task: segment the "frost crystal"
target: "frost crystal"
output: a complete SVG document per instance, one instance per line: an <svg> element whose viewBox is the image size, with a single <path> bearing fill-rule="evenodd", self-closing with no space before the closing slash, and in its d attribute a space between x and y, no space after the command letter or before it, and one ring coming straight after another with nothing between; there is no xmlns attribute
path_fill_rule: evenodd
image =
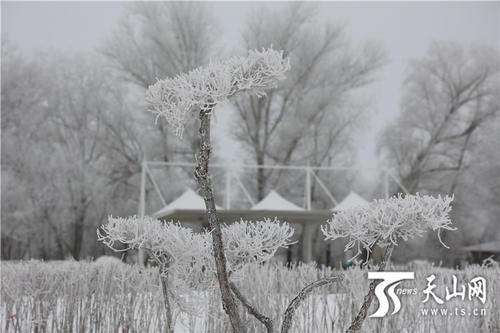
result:
<svg viewBox="0 0 500 333"><path fill-rule="evenodd" d="M236 270L242 268L245 264L252 263L261 263L270 260L280 247L284 248L292 244L291 238L295 231L286 223L281 224L277 219L273 221L266 219L263 221L251 222L243 220L229 225L224 225L222 229L224 244L224 249L230 265L230 270Z"/></svg>
<svg viewBox="0 0 500 333"><path fill-rule="evenodd" d="M189 289L188 285L211 285L213 279L204 272L208 269L212 269L213 265L206 265L212 261L212 245L206 234L194 233L191 229L183 227L179 223L169 222L163 222L150 217L139 218L135 216L125 218L109 216L107 224L101 226L102 233L98 228L98 239L114 251L124 251L130 249L143 249L148 250L153 259L160 265L167 265L169 271L176 276L176 286L185 290ZM117 248L116 243L126 244L127 248L123 249Z"/></svg>
<svg viewBox="0 0 500 333"><path fill-rule="evenodd" d="M451 230L456 230L452 225L449 214L453 197L448 196L442 197L422 196L417 193L416 195L396 196L388 199L376 200L367 206L353 208L334 213L333 217L326 225L321 227L326 240L348 237L349 241L345 248L346 251L357 245L359 255L362 246L368 250L375 244L384 247L390 244L398 245L398 239L407 240L421 235L429 229L437 232L439 238L440 229Z"/></svg>
<svg viewBox="0 0 500 333"><path fill-rule="evenodd" d="M212 62L208 66L196 69L186 74L181 74L175 77L157 81L154 85L150 86L146 94L146 100L149 106L149 110L156 114L156 121L161 115L175 129L177 135L181 136L187 119L192 116L198 111L211 111L219 103L240 92L248 91L260 97L265 95L266 90L276 87L278 81L284 79L284 74L290 67L289 60L283 57L283 52L270 49L259 51L251 50L247 57L235 57L222 62Z"/></svg>
<svg viewBox="0 0 500 333"><path fill-rule="evenodd" d="M202 234L194 233L191 229L183 227L178 223L169 222L165 223L150 217L139 218L135 216L125 218L109 216L107 224L101 226L102 231L98 230L98 239L115 251L125 251L129 249L147 249L154 255L159 255L166 252L173 262L182 261L193 257L210 255L211 247L210 241ZM128 246L124 249L120 249L115 246L117 242Z"/></svg>
<svg viewBox="0 0 500 333"><path fill-rule="evenodd" d="M109 216L108 223L97 230L98 239L115 251L125 251L129 249L144 249L149 251L154 258L162 264L168 264L170 270L178 277L186 280L201 279L204 271L210 271L215 273L215 263L213 259L213 251L210 232L195 233L189 228L182 227L180 223L168 222L163 222L150 217L139 218L135 216L125 218ZM239 270L249 263L261 263L270 260L278 249L290 245L294 230L286 223L281 223L277 220L266 219L262 221L252 222L242 220L229 225L223 225L222 230L225 252L229 265L229 269L233 272ZM125 249L121 249L116 243L128 245ZM164 262L167 257L169 262Z"/></svg>

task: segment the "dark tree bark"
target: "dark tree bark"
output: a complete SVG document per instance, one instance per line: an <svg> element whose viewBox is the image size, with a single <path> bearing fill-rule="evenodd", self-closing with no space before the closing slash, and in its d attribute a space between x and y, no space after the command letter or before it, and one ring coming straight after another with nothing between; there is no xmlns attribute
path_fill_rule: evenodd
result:
<svg viewBox="0 0 500 333"><path fill-rule="evenodd" d="M355 333L360 332L363 323L367 315L368 310L372 303L375 292L376 283L374 279L370 284L368 292L364 299L364 301L357 315L346 332L347 333ZM394 244L390 244L387 248L384 254L384 256L378 270L380 272L384 271L391 256L394 248Z"/></svg>
<svg viewBox="0 0 500 333"><path fill-rule="evenodd" d="M168 293L168 277L169 279L168 271L168 267L169 267L168 263L164 264L160 264L159 268L161 285L162 285L162 290L165 304L166 324L166 333L173 333L171 307L169 298Z"/></svg>
<svg viewBox="0 0 500 333"><path fill-rule="evenodd" d="M288 333L292 325L293 317L297 308L298 308L304 299L315 289L319 287L327 285L341 280L345 277L342 275L332 276L334 277L324 278L313 282L302 289L299 293L290 303L287 308L285 312L283 321L281 329L281 333Z"/></svg>
<svg viewBox="0 0 500 333"><path fill-rule="evenodd" d="M266 328L268 333L274 333L275 331L274 332L273 322L271 318L266 316L261 313L253 306L250 303L241 293L237 288L234 283L230 282L230 286L234 294L240 301L245 307L251 315L252 315L263 324Z"/></svg>
<svg viewBox="0 0 500 333"><path fill-rule="evenodd" d="M234 332L245 332L238 310L236 302L231 291L227 272L226 259L223 247L222 234L219 220L216 211L214 196L208 167L211 149L210 134L210 122L212 109L200 111L200 151L197 157L198 166L194 169L194 176L200 187L201 193L205 202L207 218L212 230L211 233L218 281L224 310L228 315Z"/></svg>
<svg viewBox="0 0 500 333"><path fill-rule="evenodd" d="M169 270L170 266L171 258L166 252L162 252L152 256L150 262L158 266L159 272L159 277L163 296L164 300L166 323L166 333L173 333L173 327L172 314L170 300L168 292Z"/></svg>
<svg viewBox="0 0 500 333"><path fill-rule="evenodd" d="M75 260L80 260L81 258L81 252L83 241L84 224L84 220L85 218L83 214L76 216L76 220L74 225L73 242L74 245L73 250L73 256Z"/></svg>

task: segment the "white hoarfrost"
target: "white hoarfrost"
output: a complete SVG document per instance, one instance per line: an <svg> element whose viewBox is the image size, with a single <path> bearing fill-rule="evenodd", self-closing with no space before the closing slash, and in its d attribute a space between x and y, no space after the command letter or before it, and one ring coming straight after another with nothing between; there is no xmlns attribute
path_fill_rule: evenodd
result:
<svg viewBox="0 0 500 333"><path fill-rule="evenodd" d="M149 251L155 260L162 264L168 264L168 268L177 278L200 283L203 275L211 280L206 282L212 283L212 277L203 273L207 270L215 274L215 266L210 232L195 233L189 228L182 227L180 223L165 222L149 217L140 218L135 216L125 218L109 216L107 224L102 225L97 231L98 239L114 251L124 251L130 249L144 249ZM261 263L270 260L280 247L286 247L292 243L291 239L295 231L286 223L281 223L277 220L266 219L262 221L251 222L242 220L231 224L222 226L224 248L230 272L235 272L250 263ZM164 262L167 257L169 262ZM123 244L127 245L124 249Z"/></svg>
<svg viewBox="0 0 500 333"><path fill-rule="evenodd" d="M114 251L125 251L129 249L143 249L148 251L155 262L161 265L167 265L169 271L175 275L177 282L182 282L186 287L194 283L198 284L205 283L211 284L211 277L204 273L206 269L212 269L213 265L208 265L212 260L212 247L210 239L205 234L195 233L191 229L183 227L178 223L171 222L165 223L150 217L139 218L135 216L125 218L109 216L107 224L101 226L97 231L98 239Z"/></svg>
<svg viewBox="0 0 500 333"><path fill-rule="evenodd" d="M383 248L391 244L398 245L398 240L407 240L421 235L428 230L437 231L438 237L441 229L448 230L456 230L453 226L449 215L453 198L449 196L437 197L426 195L399 195L388 199L374 200L370 205L357 207L333 213L333 218L320 228L327 239L348 238L349 242L346 246L346 251L357 245L359 255L362 247L369 251L375 243Z"/></svg>
<svg viewBox="0 0 500 333"><path fill-rule="evenodd" d="M264 96L266 90L276 87L279 80L284 79L284 74L290 67L289 60L284 57L282 51L268 49L263 51L251 50L246 57L234 57L221 62L212 62L208 66L195 69L186 74L180 74L175 77L157 81L154 85L150 86L146 94L146 99L150 110L157 115L156 119L163 116L169 124L175 128L177 135L181 136L187 120L201 110L211 110L219 103L240 92L249 91L258 96Z"/></svg>
<svg viewBox="0 0 500 333"><path fill-rule="evenodd" d="M291 240L295 230L286 223L281 223L276 219L273 221L267 218L263 221L250 222L245 220L228 225L223 225L222 229L224 245L224 250L229 263L229 269L233 271L243 268L246 264L253 263L261 263L271 259L279 248L286 247L294 243Z"/></svg>

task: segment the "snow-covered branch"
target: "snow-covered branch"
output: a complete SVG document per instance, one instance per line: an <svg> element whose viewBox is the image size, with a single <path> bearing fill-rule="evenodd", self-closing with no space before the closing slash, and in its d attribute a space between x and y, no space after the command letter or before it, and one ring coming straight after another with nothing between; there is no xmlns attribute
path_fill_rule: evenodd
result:
<svg viewBox="0 0 500 333"><path fill-rule="evenodd" d="M170 270L174 271L178 277L193 279L198 279L203 275L203 271L208 267L204 265L212 260L211 253L212 246L209 237L205 234L194 233L191 229L183 227L179 223L169 222L165 223L147 216L142 218L134 216L126 218L116 217L110 216L107 224L101 226L101 230L97 229L98 239L114 251L125 251L116 246L117 243L127 245L127 249L143 249L148 250L154 259L161 265L168 265Z"/></svg>
<svg viewBox="0 0 500 333"><path fill-rule="evenodd" d="M149 250L153 252L165 251L174 260L178 260L184 257L196 256L206 252L212 246L203 234L194 233L191 229L182 227L180 223L169 222L165 223L148 216L141 218L134 216L125 218L109 216L107 224L101 226L103 233L98 230L98 239L115 251L122 251L115 248L115 243L118 242L125 244L130 248L136 249L141 248Z"/></svg>
<svg viewBox="0 0 500 333"><path fill-rule="evenodd" d="M144 249L150 251L154 258L162 261L165 255L170 259L169 267L176 270L176 274L192 275L206 269L215 272L213 256L213 249L210 237L210 232L195 233L189 228L182 227L180 223L168 222L163 222L150 217L139 218L135 216L124 218L110 216L107 224L103 225L97 232L99 240L115 251L122 251L130 249ZM295 231L286 223L281 223L277 220L266 219L262 221L251 222L242 220L231 224L222 226L224 248L231 271L239 270L249 263L262 263L272 258L278 249L292 244L291 238ZM127 249L121 249L117 244L127 244Z"/></svg>
<svg viewBox="0 0 500 333"><path fill-rule="evenodd" d="M273 257L279 248L285 248L294 243L290 240L294 233L294 229L290 227L287 223L281 223L276 219L273 221L267 218L263 221L250 222L245 220L228 225L224 225L222 229L224 244L224 248L229 264L229 269L233 271L240 269L245 265L249 263L261 263L267 261Z"/></svg>
<svg viewBox="0 0 500 333"><path fill-rule="evenodd" d="M173 78L167 78L163 80L158 80L155 84L150 86L146 95L146 99L149 106L149 110L156 114L156 118L163 117L176 130L176 134L181 136L187 119L200 110L211 111L219 103L240 92L248 91L258 96L263 96L267 90L276 87L278 81L284 79L284 74L290 67L289 60L283 57L283 52L268 49L263 51L251 50L246 57L236 57L220 62L212 62L208 66L195 69L186 74L181 74Z"/></svg>
<svg viewBox="0 0 500 333"><path fill-rule="evenodd" d="M368 206L354 208L334 213L333 218L321 227L326 240L348 237L349 241L345 250L358 246L358 255L362 246L369 251L375 243L382 247L392 244L397 246L399 238L406 241L416 236L420 236L429 229L437 232L438 236L441 229L454 230L449 215L453 198L449 196L443 196L434 197L427 195L415 195L397 196L387 199L376 200Z"/></svg>

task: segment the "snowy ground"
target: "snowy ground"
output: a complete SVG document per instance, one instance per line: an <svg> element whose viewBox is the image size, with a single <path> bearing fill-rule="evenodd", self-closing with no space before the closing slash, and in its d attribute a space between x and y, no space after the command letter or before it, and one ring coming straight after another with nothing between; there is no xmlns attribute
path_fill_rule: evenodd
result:
<svg viewBox="0 0 500 333"><path fill-rule="evenodd" d="M156 269L141 269L110 260L103 260L94 263L82 262L1 262L1 273L0 332L158 332L163 330L163 302ZM416 273L413 285L420 293L414 296L401 296L402 309L398 314L380 319L368 318L363 327L366 332L499 332L500 269L496 267L487 267L472 266L460 271L421 265L410 269ZM297 312L292 332L343 332L358 309L368 286L366 271L354 269L345 272L349 280L344 286L327 286L308 298ZM301 265L289 269L279 264L251 268L237 284L245 295L263 312L280 322L285 307L291 299L304 285L320 277L335 274L331 269L320 269L310 265ZM174 312L175 332L229 332L229 323L222 311L216 288L207 290L196 290L178 295ZM452 275L456 275L459 282L467 281L477 276L484 276L487 282L487 298L484 305L475 300L451 300L440 308L463 308L468 311L474 308L486 308L484 316L423 316L420 311L429 304L423 304L421 291L426 287L426 277L432 274L436 276L436 294L443 296L445 287L452 288ZM263 325L243 313L249 332L264 332ZM408 271L410 268L394 267L390 270ZM368 313L375 311L376 301ZM402 283L403 289L411 286Z"/></svg>

